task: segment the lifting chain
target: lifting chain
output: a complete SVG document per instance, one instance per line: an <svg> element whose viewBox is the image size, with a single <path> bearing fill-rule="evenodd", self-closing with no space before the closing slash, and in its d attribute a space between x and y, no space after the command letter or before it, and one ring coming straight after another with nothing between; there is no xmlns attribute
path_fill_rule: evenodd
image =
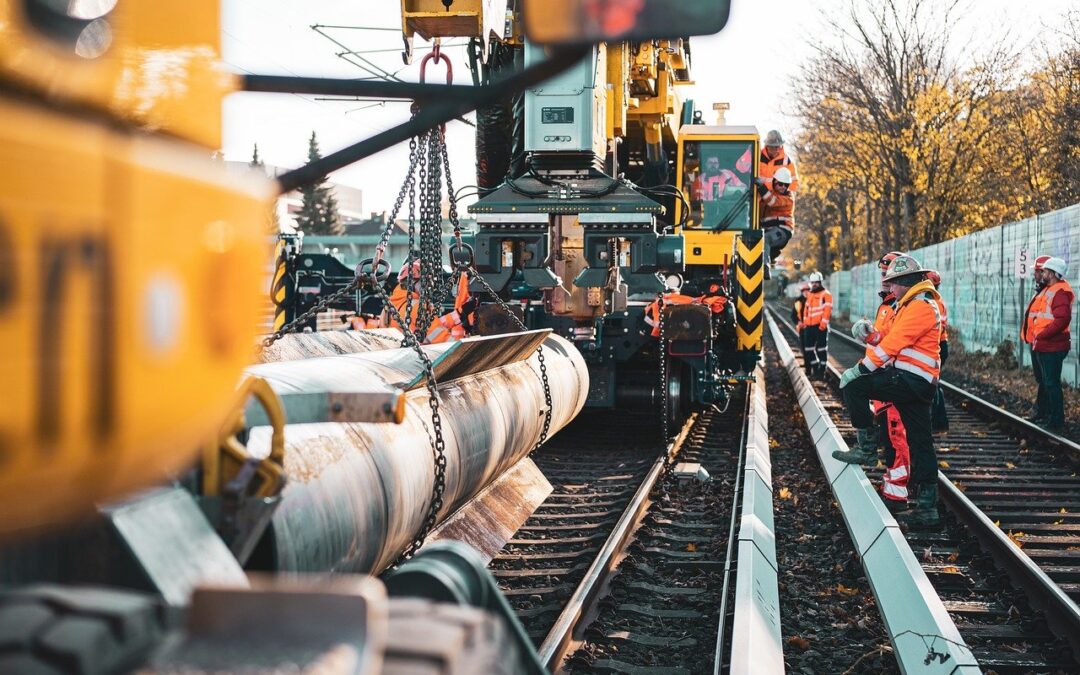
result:
<svg viewBox="0 0 1080 675"><path fill-rule="evenodd" d="M465 254L456 201L445 142L443 142L441 148L442 161L449 197L449 218L453 228L454 243L451 249L451 264L456 272L461 271L466 272L470 280L477 280L511 320L520 331L529 330L513 311L475 268L471 252L466 260L456 261L453 255L454 250ZM550 427L553 409L551 391L542 343L537 349L537 355L545 404L544 420L541 432L533 452L546 442ZM451 275L451 288L455 275ZM440 129L439 133L441 141L443 133Z"/></svg>
<svg viewBox="0 0 1080 675"><path fill-rule="evenodd" d="M670 406L668 349L666 333L664 290L658 294L659 350L659 363L661 398L662 403L661 410L661 423L662 445L665 458L664 463L665 475L669 475L674 466L674 459L668 451Z"/></svg>

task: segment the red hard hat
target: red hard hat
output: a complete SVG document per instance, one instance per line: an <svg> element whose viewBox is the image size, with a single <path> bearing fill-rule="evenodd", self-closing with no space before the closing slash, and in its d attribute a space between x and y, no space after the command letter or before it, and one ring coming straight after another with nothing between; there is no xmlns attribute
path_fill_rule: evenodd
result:
<svg viewBox="0 0 1080 675"><path fill-rule="evenodd" d="M902 252L896 251L892 251L885 254L879 258L878 265L879 269L883 271L887 269L889 265L894 259L902 254Z"/></svg>
<svg viewBox="0 0 1080 675"><path fill-rule="evenodd" d="M937 271L931 270L927 272L927 279L936 287L940 286L941 282L940 274Z"/></svg>
<svg viewBox="0 0 1080 675"><path fill-rule="evenodd" d="M1036 258L1034 265L1034 270L1040 270L1044 269L1045 263L1050 260L1052 256L1047 255L1043 255Z"/></svg>

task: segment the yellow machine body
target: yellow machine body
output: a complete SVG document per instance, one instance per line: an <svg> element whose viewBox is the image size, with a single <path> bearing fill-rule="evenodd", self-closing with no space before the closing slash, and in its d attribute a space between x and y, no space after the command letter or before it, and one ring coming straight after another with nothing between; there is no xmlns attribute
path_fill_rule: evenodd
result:
<svg viewBox="0 0 1080 675"><path fill-rule="evenodd" d="M679 230L683 233L688 277L713 275L719 266L734 274L736 297L736 333L738 350L757 352L761 349L765 248L760 226L759 200L755 191L755 180L759 174L760 136L755 127L694 125L683 125L679 133L677 164L677 186L691 208L687 224ZM681 222L685 206L681 200L676 204L676 222ZM701 191L706 185L715 191L711 198L702 199ZM718 178L696 182L716 170L722 175Z"/></svg>
<svg viewBox="0 0 1080 675"><path fill-rule="evenodd" d="M84 107L149 131L160 131L195 142L214 151L221 147L221 98L235 88L235 77L224 70L220 62L220 13L218 0L159 0L144 2L127 0L118 2L112 11L88 23L81 31L70 30L62 37L45 28L44 19L31 17L25 8L30 4L19 0L0 0L0 79L9 85L76 107ZM84 2L69 5L93 6Z"/></svg>
<svg viewBox="0 0 1080 675"><path fill-rule="evenodd" d="M0 2L0 76L6 87L0 95L0 282L0 382L0 535L60 522L142 487L158 483L193 464L204 444L217 436L238 398L236 389L243 367L251 361L269 259L265 213L276 192L272 182L257 176L233 175L210 155L217 144L220 113L217 59L217 2L121 2L108 18L114 21L111 45L96 61L66 52L21 16L22 3ZM153 63L169 72L153 76ZM190 50L180 47L188 30Z"/></svg>

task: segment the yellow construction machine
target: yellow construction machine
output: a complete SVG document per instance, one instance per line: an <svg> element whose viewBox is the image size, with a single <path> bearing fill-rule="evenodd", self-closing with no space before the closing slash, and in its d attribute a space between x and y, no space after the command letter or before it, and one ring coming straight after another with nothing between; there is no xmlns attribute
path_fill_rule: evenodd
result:
<svg viewBox="0 0 1080 675"><path fill-rule="evenodd" d="M601 113L606 139L631 138L628 164L658 162L676 137L674 85L685 80L686 35L719 31L727 18L727 3L683 0L527 0L509 8L513 36L506 40L507 4L488 0L407 0L402 7L406 39L465 31L484 42L477 56L492 62L491 32L505 31L499 43L531 39L537 52L523 67L470 86L233 74L221 65L218 1L7 0L0 3L0 340L5 355L0 372L0 672L279 672L285 668L339 673L407 671L419 658L448 672L540 672L537 656L483 566L484 542L473 542L461 522L494 481L540 480L528 473L527 454L580 411L589 391L586 363L564 339L541 329L424 347L408 330L291 335L303 322L282 326L255 348L272 244L264 227L275 197L404 140L429 132L471 110L498 106L579 64L600 43L615 45L605 73L621 87ZM220 147L221 103L233 91L407 97L418 103L411 120L275 178L231 174L212 157ZM386 279L386 260L374 259L341 295ZM409 636L437 632L452 649L435 653ZM382 581L370 578L424 546Z"/></svg>

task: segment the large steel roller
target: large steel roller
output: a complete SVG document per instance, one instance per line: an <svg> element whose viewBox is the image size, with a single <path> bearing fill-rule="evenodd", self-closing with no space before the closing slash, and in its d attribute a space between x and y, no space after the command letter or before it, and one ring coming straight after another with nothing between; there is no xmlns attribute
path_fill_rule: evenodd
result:
<svg viewBox="0 0 1080 675"><path fill-rule="evenodd" d="M384 386L406 389L406 413L403 424L343 423L290 424L285 429L285 470L289 481L270 528L269 538L253 561L254 566L294 572L379 572L395 559L421 528L430 505L434 476L431 411L422 366L412 349L384 349L364 353L260 364L247 369L250 374L265 378L278 393L301 393ZM544 394L535 346L542 341L552 400L551 435L572 420L583 407L588 391L588 373L580 353L566 340L543 330L424 347L435 363L447 463L444 503L439 515L440 522L528 454L539 438L543 427ZM265 428L254 429L248 446L256 455L267 444Z"/></svg>

